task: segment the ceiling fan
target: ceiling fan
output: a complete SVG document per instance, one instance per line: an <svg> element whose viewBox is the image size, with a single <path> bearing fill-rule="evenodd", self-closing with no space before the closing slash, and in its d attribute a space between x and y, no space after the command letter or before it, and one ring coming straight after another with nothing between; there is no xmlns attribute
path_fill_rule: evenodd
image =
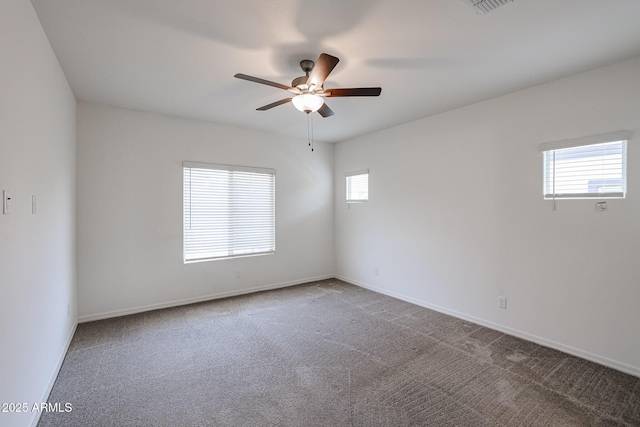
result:
<svg viewBox="0 0 640 427"><path fill-rule="evenodd" d="M300 65L306 75L294 79L290 86L239 73L233 77L271 86L286 90L294 94L295 96L282 99L267 105L257 108L258 111L265 111L291 101L297 110L308 114L316 111L323 117L329 117L335 114L326 104L324 98L337 97L366 96L379 96L381 92L381 87L324 89L323 83L340 60L336 57L322 52L315 64L310 60L301 60Z"/></svg>

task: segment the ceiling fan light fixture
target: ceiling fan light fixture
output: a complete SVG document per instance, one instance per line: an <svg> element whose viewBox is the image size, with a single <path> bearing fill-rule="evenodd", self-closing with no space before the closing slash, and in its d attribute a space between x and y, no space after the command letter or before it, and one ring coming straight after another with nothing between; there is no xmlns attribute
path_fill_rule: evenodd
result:
<svg viewBox="0 0 640 427"><path fill-rule="evenodd" d="M298 111L306 113L318 112L323 118L332 117L334 113L325 102L324 97L331 97L380 96L381 87L349 88L337 88L325 90L324 83L331 72L338 63L340 59L325 53L321 53L316 64L310 60L304 60L300 62L301 69L305 72L305 76L301 76L294 79L290 86L240 73L234 75L235 78L270 86L289 91L297 96L285 98L258 108L255 110L264 111L291 102ZM473 1L486 1L484 0L469 0Z"/></svg>
<svg viewBox="0 0 640 427"><path fill-rule="evenodd" d="M309 113L318 111L324 103L324 98L318 95L313 94L309 93L303 93L292 98L292 102L296 109L302 112Z"/></svg>

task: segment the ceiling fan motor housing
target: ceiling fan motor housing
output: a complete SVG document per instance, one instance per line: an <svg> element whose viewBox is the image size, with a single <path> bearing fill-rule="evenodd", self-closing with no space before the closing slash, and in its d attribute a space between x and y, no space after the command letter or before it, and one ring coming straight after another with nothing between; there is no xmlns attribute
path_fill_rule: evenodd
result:
<svg viewBox="0 0 640 427"><path fill-rule="evenodd" d="M296 87L302 89L302 90L307 89L307 85L306 85L308 78L307 76L302 76L294 79L291 84L292 87Z"/></svg>
<svg viewBox="0 0 640 427"><path fill-rule="evenodd" d="M291 86L293 87L297 87L303 90L307 88L306 82L307 84L308 77L313 68L315 64L312 60L305 59L305 60L300 61L300 65L301 69L305 72L305 76L298 77L293 80Z"/></svg>

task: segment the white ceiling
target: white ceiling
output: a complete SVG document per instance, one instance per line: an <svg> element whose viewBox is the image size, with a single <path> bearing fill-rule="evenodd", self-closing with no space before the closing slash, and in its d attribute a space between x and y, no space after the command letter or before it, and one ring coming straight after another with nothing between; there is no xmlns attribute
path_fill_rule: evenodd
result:
<svg viewBox="0 0 640 427"><path fill-rule="evenodd" d="M289 96L287 91L233 78L235 73L242 73L286 84L303 73L298 64L301 59L316 59L322 51L341 58L339 63L325 83L325 88L382 86L381 97L328 98L335 115L326 119L314 114L315 139L335 142L462 106L640 54L640 0L516 0L486 15L476 15L471 7L459 0L118 0L31 0L77 99L116 106L238 126L303 138L307 136L306 117L289 104L263 112L254 109Z"/></svg>

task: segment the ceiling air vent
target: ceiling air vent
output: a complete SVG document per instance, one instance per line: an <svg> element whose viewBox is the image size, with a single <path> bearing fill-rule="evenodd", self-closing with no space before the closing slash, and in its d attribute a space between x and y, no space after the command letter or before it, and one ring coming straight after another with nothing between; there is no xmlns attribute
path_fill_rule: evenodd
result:
<svg viewBox="0 0 640 427"><path fill-rule="evenodd" d="M462 0L463 2L468 4L473 7L477 14L485 14L490 12L501 6L514 0Z"/></svg>

